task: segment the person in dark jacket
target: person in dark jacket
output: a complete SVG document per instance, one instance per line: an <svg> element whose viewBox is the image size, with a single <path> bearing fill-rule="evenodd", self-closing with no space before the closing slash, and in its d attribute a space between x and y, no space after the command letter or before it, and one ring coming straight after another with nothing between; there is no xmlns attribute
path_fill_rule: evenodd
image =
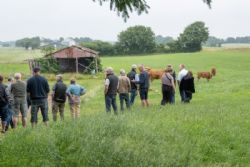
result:
<svg viewBox="0 0 250 167"><path fill-rule="evenodd" d="M139 90L141 101L141 103L143 107L147 106L147 107L149 106L148 97L149 84L149 75L145 70L143 65L140 65L139 68L140 73L139 77L139 81L132 80L134 81L131 81L137 84L139 84Z"/></svg>
<svg viewBox="0 0 250 167"><path fill-rule="evenodd" d="M192 94L196 92L195 91L194 79L193 75L191 71L188 71L187 75L184 77L183 78L180 84L180 90L185 92L185 96L184 103L190 103L190 102L192 98Z"/></svg>
<svg viewBox="0 0 250 167"><path fill-rule="evenodd" d="M27 93L29 94L31 102L31 119L32 127L34 127L37 123L38 120L37 115L40 108L42 115L44 124L47 125L48 121L49 121L48 114L48 100L49 86L48 82L45 78L40 75L40 68L36 67L33 70L33 77L30 78L27 82Z"/></svg>
<svg viewBox="0 0 250 167"><path fill-rule="evenodd" d="M7 86L3 84L3 76L0 75L0 114L2 127L2 131L0 132L5 133L9 123L11 122L12 118L12 113L9 108L9 102L8 97L6 91Z"/></svg>
<svg viewBox="0 0 250 167"><path fill-rule="evenodd" d="M134 103L134 101L137 95L137 88L138 90L136 83L134 83L131 81L136 79L137 71L136 73L137 65L133 64L135 65L132 65L132 69L131 70L127 75L127 76L130 80L131 87L130 94L130 105L133 105Z"/></svg>
<svg viewBox="0 0 250 167"><path fill-rule="evenodd" d="M118 78L115 74L114 76L113 68L112 67L108 67L106 70L105 88L104 90L105 98L106 112L109 113L111 112L111 107L112 105L115 114L117 114L117 105L116 100L118 84Z"/></svg>
<svg viewBox="0 0 250 167"><path fill-rule="evenodd" d="M66 94L67 87L63 82L63 80L62 75L57 75L56 77L57 83L53 86L52 97L52 108L53 120L56 121L57 119L57 114L59 110L61 120L64 120L64 111L66 99L67 95Z"/></svg>

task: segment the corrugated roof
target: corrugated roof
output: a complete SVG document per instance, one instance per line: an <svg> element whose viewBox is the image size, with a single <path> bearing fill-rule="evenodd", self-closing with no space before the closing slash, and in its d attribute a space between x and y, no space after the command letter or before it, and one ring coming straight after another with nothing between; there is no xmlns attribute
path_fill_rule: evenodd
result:
<svg viewBox="0 0 250 167"><path fill-rule="evenodd" d="M77 46L69 46L71 47L67 47L59 50L50 54L44 56L47 57L52 55L55 58L72 58L89 57L96 57L98 56L98 52L95 51L88 48Z"/></svg>

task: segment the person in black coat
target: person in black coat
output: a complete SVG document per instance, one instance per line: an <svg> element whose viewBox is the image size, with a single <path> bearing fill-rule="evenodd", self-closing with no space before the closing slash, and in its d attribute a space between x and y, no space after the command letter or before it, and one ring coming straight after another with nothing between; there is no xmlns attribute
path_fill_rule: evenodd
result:
<svg viewBox="0 0 250 167"><path fill-rule="evenodd" d="M192 94L196 92L195 91L194 79L193 75L191 71L188 71L187 75L183 78L180 84L180 91L185 91L185 96L184 103L188 103L190 102L192 98Z"/></svg>

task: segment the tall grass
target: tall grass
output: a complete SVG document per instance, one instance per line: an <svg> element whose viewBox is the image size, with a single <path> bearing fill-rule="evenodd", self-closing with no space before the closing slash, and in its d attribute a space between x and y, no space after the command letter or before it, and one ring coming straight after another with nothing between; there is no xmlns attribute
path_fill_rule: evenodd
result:
<svg viewBox="0 0 250 167"><path fill-rule="evenodd" d="M138 97L131 111L121 112L117 116L105 113L103 91L103 77L101 73L95 79L88 76L76 75L78 83L85 86L88 90L87 94L82 98L81 111L81 118L75 122L71 120L68 105L66 107L66 121L55 123L51 121L48 128L40 124L33 130L29 125L27 129L18 128L14 131L10 131L5 135L0 137L0 166L103 166L164 166L249 166L250 162L250 116L249 109L250 85L249 70L250 62L249 52L245 50L235 50L233 51L208 51L192 54L183 54L125 57L103 58L104 66L113 66L118 73L120 68L124 68L128 71L132 64L142 63L153 68L163 68L168 64L173 64L177 69L178 63L184 63L195 72L208 70L215 65L219 74L209 82L204 80L196 81L196 93L192 102L187 105L182 104L176 91L176 105L163 107L159 105L161 99L160 82L156 80L151 85L152 91L149 92L150 108L141 109ZM49 79L51 86L54 82L54 75L46 75ZM75 75L65 74L65 82L66 82ZM7 66L5 72L13 72ZM0 72L4 69L1 64Z"/></svg>

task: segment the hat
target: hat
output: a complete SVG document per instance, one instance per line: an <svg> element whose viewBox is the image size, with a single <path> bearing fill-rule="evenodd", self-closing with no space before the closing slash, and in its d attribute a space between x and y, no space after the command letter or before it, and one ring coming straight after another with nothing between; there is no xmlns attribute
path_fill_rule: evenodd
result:
<svg viewBox="0 0 250 167"><path fill-rule="evenodd" d="M136 69L137 67L136 63L135 65L134 63L131 67L133 68L131 69Z"/></svg>

